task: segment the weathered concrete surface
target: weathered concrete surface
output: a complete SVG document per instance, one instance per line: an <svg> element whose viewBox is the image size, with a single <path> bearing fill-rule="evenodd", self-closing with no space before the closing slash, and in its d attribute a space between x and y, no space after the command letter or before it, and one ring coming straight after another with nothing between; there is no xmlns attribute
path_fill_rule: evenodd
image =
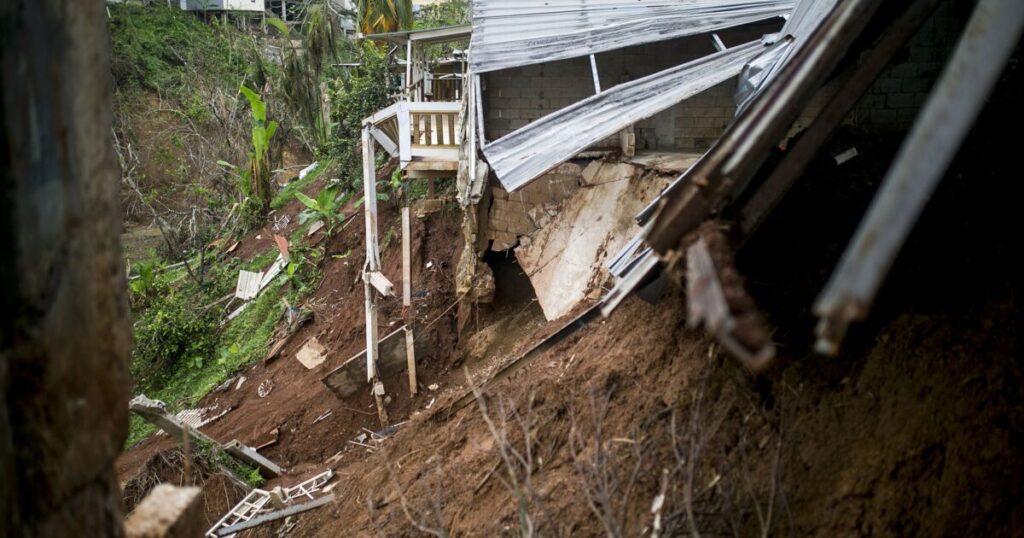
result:
<svg viewBox="0 0 1024 538"><path fill-rule="evenodd" d="M559 211L534 234L520 239L520 245L515 249L517 261L529 277L546 318L553 320L568 314L600 286L608 276L605 266L609 257L614 255L640 231L633 216L659 193L672 176L640 175L641 170L630 165L594 161L583 173L586 184L563 203Z"/></svg>
<svg viewBox="0 0 1024 538"><path fill-rule="evenodd" d="M361 389L369 389L366 380L366 355L365 350L346 361L322 378L322 382L339 398L346 398L351 396ZM378 368L382 379L406 370L407 366L404 331L404 326L379 340L379 349ZM417 359L421 359L432 353L432 344L423 336L416 334L415 343L415 352Z"/></svg>
<svg viewBox="0 0 1024 538"><path fill-rule="evenodd" d="M202 492L200 487L179 487L168 484L158 484L132 512L125 521L125 534L127 538L190 538L202 536L204 530Z"/></svg>
<svg viewBox="0 0 1024 538"><path fill-rule="evenodd" d="M125 276L120 247L119 172L111 141L111 79L106 16L102 0L10 0L0 3L0 64L5 76L0 95L0 365L0 536L119 536L123 534L120 493L112 465L127 436L130 332Z"/></svg>

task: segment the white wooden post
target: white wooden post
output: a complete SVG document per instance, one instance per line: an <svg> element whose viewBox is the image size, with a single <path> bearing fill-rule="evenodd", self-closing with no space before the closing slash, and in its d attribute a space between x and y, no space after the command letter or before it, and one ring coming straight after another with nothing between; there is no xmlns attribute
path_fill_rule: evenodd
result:
<svg viewBox="0 0 1024 538"><path fill-rule="evenodd" d="M410 395L415 396L417 392L417 379L413 329L413 322L415 318L412 310L411 299L411 239L410 208L406 205L402 210L402 239L403 261L403 304L405 312L405 341L407 357L407 364Z"/></svg>
<svg viewBox="0 0 1024 538"><path fill-rule="evenodd" d="M389 423L383 400L383 386L379 380L376 367L378 354L377 317L376 295L369 274L380 271L380 264L377 237L377 218L375 156L374 141L370 133L370 126L366 125L362 131L362 137L364 189L364 209L366 232L366 260L363 274L366 312L366 342L367 376L368 382L372 384L372 390L375 400L380 421L383 427Z"/></svg>

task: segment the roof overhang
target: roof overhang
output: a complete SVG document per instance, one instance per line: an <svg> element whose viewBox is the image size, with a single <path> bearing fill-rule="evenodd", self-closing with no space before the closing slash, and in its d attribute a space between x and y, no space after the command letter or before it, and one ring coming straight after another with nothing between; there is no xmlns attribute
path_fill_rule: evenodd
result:
<svg viewBox="0 0 1024 538"><path fill-rule="evenodd" d="M456 41L470 38L472 31L472 24L459 25L427 29L371 34L360 34L361 38L401 45L405 45L410 42L417 44L432 44Z"/></svg>

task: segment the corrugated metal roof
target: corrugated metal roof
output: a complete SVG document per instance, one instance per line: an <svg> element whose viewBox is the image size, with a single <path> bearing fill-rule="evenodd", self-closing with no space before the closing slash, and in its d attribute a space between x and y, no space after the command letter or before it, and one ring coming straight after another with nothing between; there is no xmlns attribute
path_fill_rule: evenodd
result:
<svg viewBox="0 0 1024 538"><path fill-rule="evenodd" d="M483 152L505 189L511 192L518 190L548 170L569 159L579 152L638 121L652 116L683 100L737 75L745 63L756 56L764 47L758 40L719 52L612 88L542 118L484 147Z"/></svg>
<svg viewBox="0 0 1024 538"><path fill-rule="evenodd" d="M793 10L793 0L473 0L473 36L471 42L471 69L477 73L582 56L599 52L718 30L787 15Z"/></svg>
<svg viewBox="0 0 1024 538"><path fill-rule="evenodd" d="M468 38L472 32L472 26L467 24L426 29L412 30L361 35L362 38L402 45L411 40L415 43L424 44L443 43Z"/></svg>

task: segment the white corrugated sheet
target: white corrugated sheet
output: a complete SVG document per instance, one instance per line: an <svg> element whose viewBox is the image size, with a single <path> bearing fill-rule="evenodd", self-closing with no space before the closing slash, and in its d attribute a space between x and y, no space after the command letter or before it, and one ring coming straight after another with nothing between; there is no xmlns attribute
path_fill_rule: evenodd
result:
<svg viewBox="0 0 1024 538"><path fill-rule="evenodd" d="M794 2L790 0L474 0L472 4L473 26L470 61L472 72L479 73L582 56L625 47L714 31L787 15L792 12Z"/></svg>
<svg viewBox="0 0 1024 538"><path fill-rule="evenodd" d="M614 87L542 118L484 147L483 151L490 165L507 191L514 192L553 167L573 157L577 153L638 121L652 116L690 97L737 75L745 63L756 56L765 47L759 42L751 42L685 63L681 65Z"/></svg>

